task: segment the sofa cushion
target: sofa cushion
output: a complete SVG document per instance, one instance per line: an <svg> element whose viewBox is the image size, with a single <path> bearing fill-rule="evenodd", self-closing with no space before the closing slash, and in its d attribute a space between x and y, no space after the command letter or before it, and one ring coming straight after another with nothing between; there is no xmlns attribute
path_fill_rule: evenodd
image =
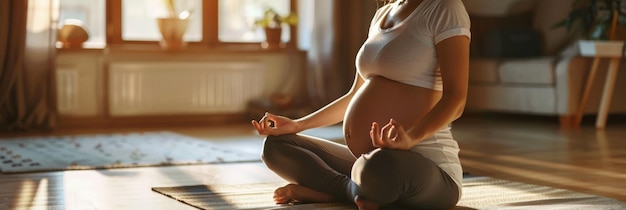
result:
<svg viewBox="0 0 626 210"><path fill-rule="evenodd" d="M496 0L498 1L490 0L463 0L466 9L470 15L487 16L494 17L498 16L500 17L518 14L526 13L532 10L538 0Z"/></svg>
<svg viewBox="0 0 626 210"><path fill-rule="evenodd" d="M565 27L555 28L553 26L560 21L565 20L572 8L572 4L575 0L543 0L537 2L537 7L534 11L535 15L534 14L533 27L543 34L544 54L549 55L554 55L559 53L569 42L568 33Z"/></svg>
<svg viewBox="0 0 626 210"><path fill-rule="evenodd" d="M471 47L471 55L475 57L478 56L482 56L483 49L481 48L485 39L484 36L491 31L504 28L532 28L533 12L537 0L500 0L496 1L492 0L462 0L465 6L471 19L472 42L470 43Z"/></svg>
<svg viewBox="0 0 626 210"><path fill-rule="evenodd" d="M470 29L472 34L472 40L470 44L471 54L472 57L480 57L485 50L486 49L481 49L485 44L487 38L487 34L491 33L498 30L515 28L516 29L532 29L532 21L533 15L530 11L526 13L518 14L501 17L500 16L494 17L489 16L471 15L470 13L471 24L472 24Z"/></svg>
<svg viewBox="0 0 626 210"><path fill-rule="evenodd" d="M537 57L542 55L541 35L535 30L530 28L501 28L488 31L485 35L481 48L481 55L485 57L498 58L520 58Z"/></svg>
<svg viewBox="0 0 626 210"><path fill-rule="evenodd" d="M554 84L554 73L555 57L540 57L536 58L510 59L501 60L498 71L501 83L520 84L537 84L550 85Z"/></svg>
<svg viewBox="0 0 626 210"><path fill-rule="evenodd" d="M499 59L477 58L472 58L470 61L470 66L469 81L472 83L495 83L499 82L498 75Z"/></svg>

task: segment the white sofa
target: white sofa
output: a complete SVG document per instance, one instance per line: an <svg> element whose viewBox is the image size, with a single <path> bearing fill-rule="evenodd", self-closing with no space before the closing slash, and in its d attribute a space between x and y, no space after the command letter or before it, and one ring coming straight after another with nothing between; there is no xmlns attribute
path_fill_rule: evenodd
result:
<svg viewBox="0 0 626 210"><path fill-rule="evenodd" d="M464 2L472 18L473 50L485 32L473 30L486 30L483 24L492 24L488 26L493 28L493 19L502 19L503 26L507 26L516 22L524 22L524 18L529 19L528 24L540 34L542 45L542 55L529 57L505 58L484 57L480 55L473 55L470 62L470 84L466 112L495 112L529 114L536 115L558 116L562 126L570 126L579 103L589 70L593 59L579 56L576 44L568 39L566 30L562 28L556 29L552 27L555 23L565 18L569 11L572 0L500 0L494 5L494 0L465 0ZM620 96L622 90L626 90L626 61L621 63L609 113L626 113L626 98ZM585 115L597 114L606 72L607 62L601 65L587 104L584 110ZM513 22L509 20L512 16Z"/></svg>

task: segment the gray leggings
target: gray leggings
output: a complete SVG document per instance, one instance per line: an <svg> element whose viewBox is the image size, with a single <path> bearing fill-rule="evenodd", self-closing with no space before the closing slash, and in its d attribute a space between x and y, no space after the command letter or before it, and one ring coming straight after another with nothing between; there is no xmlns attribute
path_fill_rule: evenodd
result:
<svg viewBox="0 0 626 210"><path fill-rule="evenodd" d="M270 169L289 182L301 185L333 196L344 201L352 202L356 195L385 206L394 206L425 209L446 209L454 207L459 199L459 191L457 186L451 178L432 161L417 153L408 151L384 149L377 149L362 155L357 160L345 145L340 144L322 139L299 134L290 134L292 135L269 136L265 139L262 157L263 161Z"/></svg>

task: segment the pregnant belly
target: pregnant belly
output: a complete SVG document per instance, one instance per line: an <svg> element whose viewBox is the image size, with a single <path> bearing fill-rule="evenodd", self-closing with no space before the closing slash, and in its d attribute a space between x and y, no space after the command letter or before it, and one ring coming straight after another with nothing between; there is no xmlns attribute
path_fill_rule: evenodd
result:
<svg viewBox="0 0 626 210"><path fill-rule="evenodd" d="M382 126L387 123L393 118L406 128L420 120L435 104L441 96L441 92L396 82L382 77L370 77L366 81L360 88L351 101L344 118L344 132L347 145L353 154L357 157L374 149L371 142L370 133L372 122L378 122Z"/></svg>

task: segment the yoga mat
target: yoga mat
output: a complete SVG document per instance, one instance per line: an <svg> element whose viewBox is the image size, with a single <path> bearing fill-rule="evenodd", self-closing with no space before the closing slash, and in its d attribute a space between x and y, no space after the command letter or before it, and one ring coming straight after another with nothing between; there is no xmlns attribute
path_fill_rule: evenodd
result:
<svg viewBox="0 0 626 210"><path fill-rule="evenodd" d="M94 135L30 137L0 138L0 172L5 173L15 173L87 169L102 169L136 167L197 164L242 162L251 161L260 161L260 154L250 154L222 148L210 142L170 132L146 132L142 133L129 133Z"/></svg>
<svg viewBox="0 0 626 210"><path fill-rule="evenodd" d="M626 203L615 199L545 186L535 185L486 177L470 177L464 179L462 198L455 209L565 209L569 210L576 209L584 210L603 209L626 209ZM355 205L343 203L306 204L292 205L275 205L272 198L274 189L287 183L282 182L277 183L264 183L233 185L203 185L168 187L154 187L152 190L191 206L201 209L225 210L230 209L357 209Z"/></svg>

